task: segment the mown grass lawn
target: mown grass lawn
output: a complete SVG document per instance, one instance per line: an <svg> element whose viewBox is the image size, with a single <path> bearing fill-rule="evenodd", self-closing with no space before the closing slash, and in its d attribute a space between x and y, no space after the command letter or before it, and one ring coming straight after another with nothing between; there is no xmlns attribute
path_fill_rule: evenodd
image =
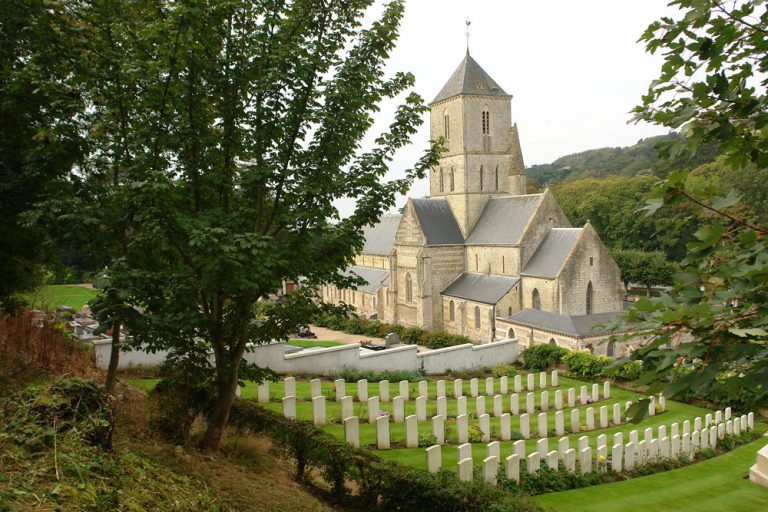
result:
<svg viewBox="0 0 768 512"><path fill-rule="evenodd" d="M319 347L324 348L337 346L344 345L344 343L335 341L324 341L308 339L292 339L287 342L288 345L300 347L305 348L310 348Z"/></svg>
<svg viewBox="0 0 768 512"><path fill-rule="evenodd" d="M716 512L726 511L755 512L768 510L768 490L750 482L747 478L749 467L755 463L756 452L768 442L768 438L763 438L718 457L675 470L615 483L556 493L545 494L533 498L534 502L555 511L581 512L615 512L656 511L673 512L677 511Z"/></svg>
<svg viewBox="0 0 768 512"><path fill-rule="evenodd" d="M68 306L79 310L91 299L96 296L96 290L79 286L65 285L45 285L30 293L22 295L24 298L29 301L32 307L38 309L50 310L55 309L60 306Z"/></svg>

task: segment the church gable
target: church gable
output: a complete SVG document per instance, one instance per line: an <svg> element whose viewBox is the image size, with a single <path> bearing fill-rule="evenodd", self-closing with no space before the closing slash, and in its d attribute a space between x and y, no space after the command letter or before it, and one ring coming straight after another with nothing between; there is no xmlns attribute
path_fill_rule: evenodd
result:
<svg viewBox="0 0 768 512"><path fill-rule="evenodd" d="M520 249L521 268L525 268L529 261L534 255L542 242L552 228L570 228L571 224L549 190L540 195L541 199L537 205L536 209L531 216L522 233L519 245Z"/></svg>
<svg viewBox="0 0 768 512"><path fill-rule="evenodd" d="M467 239L467 245L518 245L523 234L532 217L538 208L542 198L542 194L532 194L528 195L496 197L489 200L480 218Z"/></svg>
<svg viewBox="0 0 768 512"><path fill-rule="evenodd" d="M412 204L414 201L409 199L404 209L402 217L395 236L395 245L425 245L426 240Z"/></svg>
<svg viewBox="0 0 768 512"><path fill-rule="evenodd" d="M447 200L439 198L421 198L410 200L412 208L416 215L427 245L431 246L442 245L464 245L464 238Z"/></svg>

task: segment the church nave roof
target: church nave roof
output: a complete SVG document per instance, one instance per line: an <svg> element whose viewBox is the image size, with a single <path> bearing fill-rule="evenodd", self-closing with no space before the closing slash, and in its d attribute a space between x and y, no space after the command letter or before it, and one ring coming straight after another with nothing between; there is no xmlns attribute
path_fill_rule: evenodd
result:
<svg viewBox="0 0 768 512"><path fill-rule="evenodd" d="M522 275L546 278L555 278L567 259L567 258L582 232L583 228L552 228L537 249L533 256L523 270Z"/></svg>
<svg viewBox="0 0 768 512"><path fill-rule="evenodd" d="M440 293L443 295L464 299L487 304L495 304L499 302L520 279L516 277L497 276L468 272L464 272L445 289Z"/></svg>

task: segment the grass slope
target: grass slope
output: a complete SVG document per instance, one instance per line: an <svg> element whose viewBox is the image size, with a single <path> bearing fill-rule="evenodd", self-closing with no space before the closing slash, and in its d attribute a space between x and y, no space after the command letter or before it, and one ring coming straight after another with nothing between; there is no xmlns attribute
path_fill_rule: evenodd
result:
<svg viewBox="0 0 768 512"><path fill-rule="evenodd" d="M551 509L572 512L614 512L643 510L647 511L662 510L667 512L696 510L698 512L747 511L759 511L768 509L768 490L748 481L747 476L749 467L755 463L755 453L768 442L765 437L723 455L683 468L650 476L599 486L537 496L532 501Z"/></svg>
<svg viewBox="0 0 768 512"><path fill-rule="evenodd" d="M76 309L80 309L91 299L96 296L96 290L79 286L63 285L45 285L30 293L24 295L24 298L29 301L33 308L42 309L54 309L60 306L68 306Z"/></svg>
<svg viewBox="0 0 768 512"><path fill-rule="evenodd" d="M290 340L286 343L289 345L305 348L319 347L324 348L337 346L344 345L344 343L333 341L309 340L303 340L296 339L294 340Z"/></svg>

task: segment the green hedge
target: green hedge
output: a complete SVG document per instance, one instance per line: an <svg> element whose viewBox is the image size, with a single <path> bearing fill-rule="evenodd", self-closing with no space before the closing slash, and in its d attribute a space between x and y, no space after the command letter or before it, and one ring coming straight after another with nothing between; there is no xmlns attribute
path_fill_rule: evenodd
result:
<svg viewBox="0 0 768 512"><path fill-rule="evenodd" d="M592 380L609 367L612 364L613 360L605 356L596 356L588 352L580 351L568 351L563 357L563 362L568 368L569 375L582 380Z"/></svg>
<svg viewBox="0 0 768 512"><path fill-rule="evenodd" d="M487 486L478 479L471 482L460 482L454 471L445 470L432 474L383 460L368 451L355 448L307 422L286 419L281 414L267 410L250 401L242 400L235 402L229 419L232 425L270 436L277 448L296 462L296 477L311 484L307 476L311 470L313 477L321 478L335 501L355 510L378 511L432 510L444 512L482 512L541 511L540 507L521 497L512 496L500 488ZM356 489L355 493L347 486L349 482Z"/></svg>
<svg viewBox="0 0 768 512"><path fill-rule="evenodd" d="M391 324L374 320L368 320L357 315L345 316L329 313L324 313L316 316L314 320L315 325L352 334L364 335L372 337L383 337L390 333L397 333L400 337L403 344L423 345L431 349L443 348L472 342L467 337L439 331L433 333L418 327L408 327L397 324Z"/></svg>
<svg viewBox="0 0 768 512"><path fill-rule="evenodd" d="M552 366L563 362L563 358L569 351L564 348L548 344L539 344L528 347L521 352L521 356L524 367L531 370L540 371Z"/></svg>

